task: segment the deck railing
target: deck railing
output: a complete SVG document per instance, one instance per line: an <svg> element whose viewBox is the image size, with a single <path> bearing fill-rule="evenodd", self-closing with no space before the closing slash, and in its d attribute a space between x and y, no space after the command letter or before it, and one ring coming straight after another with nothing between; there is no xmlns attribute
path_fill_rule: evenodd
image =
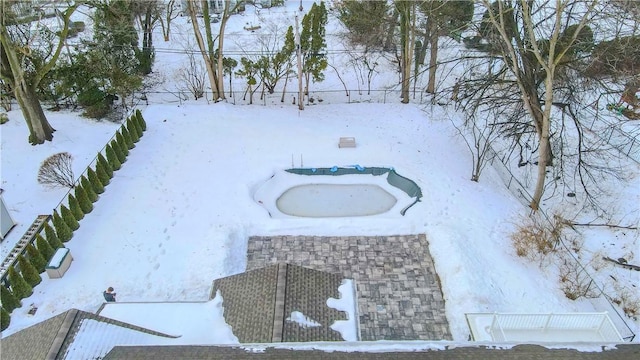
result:
<svg viewBox="0 0 640 360"><path fill-rule="evenodd" d="M622 337L608 316L606 312L602 313L584 313L546 314L530 314L494 313L489 331L495 341L510 341L509 333L513 331L533 331L544 332L561 330L572 331L591 331L599 333L603 340L607 341L618 342L622 342Z"/></svg>

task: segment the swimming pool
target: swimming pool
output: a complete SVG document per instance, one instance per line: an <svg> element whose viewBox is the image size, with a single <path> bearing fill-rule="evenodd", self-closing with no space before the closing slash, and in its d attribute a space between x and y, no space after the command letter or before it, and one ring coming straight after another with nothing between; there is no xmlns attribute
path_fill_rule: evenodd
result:
<svg viewBox="0 0 640 360"><path fill-rule="evenodd" d="M372 167L366 168L356 165L352 167L306 168L289 169L278 172L260 186L254 194L254 200L265 208L271 217L307 217L316 218L370 216L387 213L404 215L408 209L419 201L422 196L421 190L415 182L398 174L391 168Z"/></svg>

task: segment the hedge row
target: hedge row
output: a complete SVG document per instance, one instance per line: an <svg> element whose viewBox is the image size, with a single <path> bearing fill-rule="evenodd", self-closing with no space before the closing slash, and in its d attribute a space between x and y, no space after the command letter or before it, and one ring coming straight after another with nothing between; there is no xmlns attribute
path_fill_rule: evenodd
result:
<svg viewBox="0 0 640 360"><path fill-rule="evenodd" d="M64 247L63 243L69 241L73 236L73 232L79 228L79 222L87 214L93 210L93 204L105 190L115 172L120 169L127 157L130 149L134 148L146 129L146 124L140 111L136 110L135 114L128 118L105 149L106 158L102 153L98 153L95 170L89 167L86 177L81 177L72 194L68 194L68 206L62 205L59 212L55 209L52 216L53 228L47 221L44 225L45 238L40 234L36 234L35 245L28 244L26 256L21 254L18 259L19 271L12 265L8 270L8 287L0 284L0 294L2 303L0 325L1 330L5 330L10 324L10 315L13 310L22 306L21 300L32 295L34 287L42 281L40 274L44 272L46 265L58 249Z"/></svg>

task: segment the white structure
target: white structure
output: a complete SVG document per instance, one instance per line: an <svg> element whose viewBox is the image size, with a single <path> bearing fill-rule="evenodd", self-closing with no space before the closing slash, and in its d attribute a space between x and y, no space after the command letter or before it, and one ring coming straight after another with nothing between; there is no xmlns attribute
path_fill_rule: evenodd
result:
<svg viewBox="0 0 640 360"><path fill-rule="evenodd" d="M547 342L562 343L573 342L622 343L623 339L606 312L602 313L576 313L554 314L524 314L502 313L476 313L466 314L467 321L474 341L507 342Z"/></svg>
<svg viewBox="0 0 640 360"><path fill-rule="evenodd" d="M46 272L50 279L62 278L70 266L73 259L70 252L68 248L59 248L55 253L51 259L46 267Z"/></svg>
<svg viewBox="0 0 640 360"><path fill-rule="evenodd" d="M356 146L356 142L355 137L340 137L338 147L341 148L355 148Z"/></svg>
<svg viewBox="0 0 640 360"><path fill-rule="evenodd" d="M4 236L15 226L15 222L13 221L1 195L0 196L0 240L4 239Z"/></svg>
<svg viewBox="0 0 640 360"><path fill-rule="evenodd" d="M224 10L225 4L224 0L209 0L208 2L209 10L210 14L221 14ZM192 1L194 7L199 15L203 14L202 13L200 1L186 0L181 0L181 8L183 15L187 15L187 2ZM236 5L236 1L232 0L229 5L233 9ZM270 5L270 0L269 3Z"/></svg>

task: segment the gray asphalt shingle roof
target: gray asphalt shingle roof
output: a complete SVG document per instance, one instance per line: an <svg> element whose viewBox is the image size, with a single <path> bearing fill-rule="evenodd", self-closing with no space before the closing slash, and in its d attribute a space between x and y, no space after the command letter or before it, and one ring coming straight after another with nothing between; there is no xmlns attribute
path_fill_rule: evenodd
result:
<svg viewBox="0 0 640 360"><path fill-rule="evenodd" d="M38 360L48 360L63 359L69 347L73 342L83 320L89 319L148 334L164 337L170 336L119 321L76 309L72 309L4 338L0 340L0 359L23 360L31 359Z"/></svg>
<svg viewBox="0 0 640 360"><path fill-rule="evenodd" d="M346 313L327 307L326 299L340 297L338 290L344 276L282 263L215 280L213 284L212 297L219 290L224 300L224 311L225 322L230 325L241 343L303 342L314 341L342 341L342 335L329 327L337 320L346 320ZM296 310L320 324L314 327L305 327L293 321L286 320Z"/></svg>
<svg viewBox="0 0 640 360"><path fill-rule="evenodd" d="M640 358L640 345L619 345L614 349L604 351L588 352L566 349L550 349L535 345L518 345L509 349L505 349L471 346L440 350L381 352L342 352L338 351L328 352L317 350L297 350L268 348L263 352L253 351L240 347L192 346L134 347L115 347L103 360L127 359L146 360L171 360L178 359L201 360L243 359L254 360L291 360L295 359L316 360L465 360L621 360L628 360Z"/></svg>

